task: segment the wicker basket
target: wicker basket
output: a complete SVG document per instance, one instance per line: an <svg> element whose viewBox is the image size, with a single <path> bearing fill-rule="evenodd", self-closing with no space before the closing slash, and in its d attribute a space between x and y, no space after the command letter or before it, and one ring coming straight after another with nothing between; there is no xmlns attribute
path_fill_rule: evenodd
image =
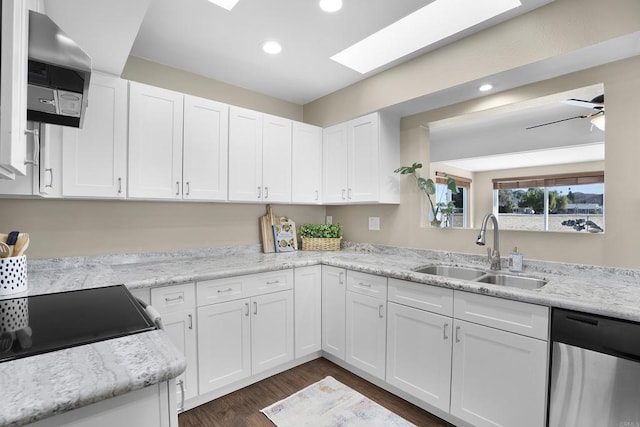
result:
<svg viewBox="0 0 640 427"><path fill-rule="evenodd" d="M342 237L336 238L313 238L301 237L302 243L302 250L311 251L333 251L340 250L340 246Z"/></svg>

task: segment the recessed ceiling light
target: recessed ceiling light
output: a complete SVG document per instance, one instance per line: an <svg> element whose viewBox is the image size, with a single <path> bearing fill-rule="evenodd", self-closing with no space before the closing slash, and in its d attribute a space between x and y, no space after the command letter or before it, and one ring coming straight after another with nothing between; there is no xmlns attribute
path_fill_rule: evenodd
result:
<svg viewBox="0 0 640 427"><path fill-rule="evenodd" d="M479 91L484 92L491 90L494 87L490 84L484 84L479 87Z"/></svg>
<svg viewBox="0 0 640 427"><path fill-rule="evenodd" d="M435 0L424 7L371 35L331 57L335 61L363 74L476 25L522 5L519 0Z"/></svg>
<svg viewBox="0 0 640 427"><path fill-rule="evenodd" d="M319 2L319 6L323 11L331 13L339 10L342 8L343 4L342 0L320 0Z"/></svg>
<svg viewBox="0 0 640 427"><path fill-rule="evenodd" d="M229 11L235 7L239 0L208 0L212 3Z"/></svg>
<svg viewBox="0 0 640 427"><path fill-rule="evenodd" d="M282 51L282 47L278 42L274 41L268 41L264 43L262 47L264 52L274 55L279 53Z"/></svg>

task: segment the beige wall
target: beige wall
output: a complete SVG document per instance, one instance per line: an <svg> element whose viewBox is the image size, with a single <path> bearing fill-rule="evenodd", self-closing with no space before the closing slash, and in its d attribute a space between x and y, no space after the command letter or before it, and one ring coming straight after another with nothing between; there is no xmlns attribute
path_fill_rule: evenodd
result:
<svg viewBox="0 0 640 427"><path fill-rule="evenodd" d="M301 121L303 109L301 105L292 103L208 78L203 76L156 63L138 57L129 56L121 77L128 80L136 81L218 101L225 103L299 121Z"/></svg>
<svg viewBox="0 0 640 427"><path fill-rule="evenodd" d="M640 144L638 139L640 111L637 101L640 97L640 56L602 66L484 98L447 107L404 118L401 123L401 164L410 164L416 160L429 165L429 144L428 123L482 109L487 105L497 105L603 82L605 87L607 120L605 153L606 233L597 234L502 231L500 244L503 249L518 246L526 258L542 260L640 268L637 244L640 239L640 227L635 226L640 208L640 192L628 184L640 180ZM486 250L474 244L478 230L424 228L420 226L420 200L424 198L409 179L403 179L401 190L401 204L397 206L327 207L327 214L344 226L346 240L484 254ZM381 216L381 232L366 230L367 216ZM485 206L474 213L476 221L490 210L491 201L487 199Z"/></svg>

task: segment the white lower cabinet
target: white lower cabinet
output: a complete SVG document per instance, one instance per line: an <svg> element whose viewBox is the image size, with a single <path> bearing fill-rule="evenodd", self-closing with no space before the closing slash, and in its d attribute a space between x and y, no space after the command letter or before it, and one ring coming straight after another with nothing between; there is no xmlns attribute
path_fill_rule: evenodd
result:
<svg viewBox="0 0 640 427"><path fill-rule="evenodd" d="M390 384L445 412L449 412L451 369L451 334L453 323L453 318L390 302L388 306L387 345L387 364L386 381Z"/></svg>
<svg viewBox="0 0 640 427"><path fill-rule="evenodd" d="M295 268L294 273L294 312L295 318L294 322L295 332L295 358L299 358L321 350L322 345L321 338L322 324L321 326L322 314L321 310L322 288L322 270L320 265Z"/></svg>
<svg viewBox="0 0 640 427"><path fill-rule="evenodd" d="M346 269L322 265L322 350L342 360L345 360L345 328L346 322L345 318L346 298Z"/></svg>
<svg viewBox="0 0 640 427"><path fill-rule="evenodd" d="M176 387L178 411L184 411L185 401L198 396L197 357L197 345L196 340L197 334L195 314L195 290L193 283L151 289L151 304L160 314L164 328L173 344L182 352L186 360L186 370L176 378Z"/></svg>
<svg viewBox="0 0 640 427"><path fill-rule="evenodd" d="M198 335L198 380L200 394L207 393L278 366L294 359L293 270L287 270L202 282L198 284L198 306L197 313ZM222 301L216 303L210 301Z"/></svg>

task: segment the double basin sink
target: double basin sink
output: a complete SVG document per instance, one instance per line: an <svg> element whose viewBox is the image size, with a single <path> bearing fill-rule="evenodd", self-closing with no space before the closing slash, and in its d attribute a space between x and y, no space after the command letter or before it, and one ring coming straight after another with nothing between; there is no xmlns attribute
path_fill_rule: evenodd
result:
<svg viewBox="0 0 640 427"><path fill-rule="evenodd" d="M543 287L547 282L544 280L532 277L507 274L499 272L487 272L482 270L471 268L453 266L439 265L432 265L430 266L422 267L412 270L418 273L422 273L452 278L492 284L531 290Z"/></svg>

